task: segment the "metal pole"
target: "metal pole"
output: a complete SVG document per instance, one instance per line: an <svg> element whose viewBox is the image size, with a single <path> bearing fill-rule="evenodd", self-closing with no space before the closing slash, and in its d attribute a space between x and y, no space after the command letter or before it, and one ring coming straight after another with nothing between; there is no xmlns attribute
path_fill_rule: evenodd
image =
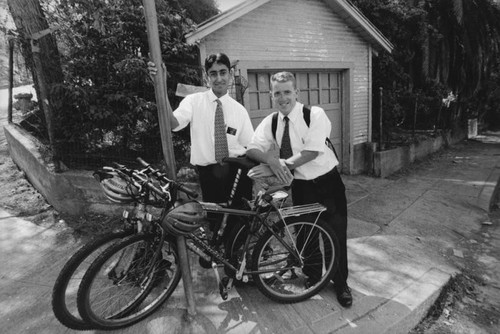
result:
<svg viewBox="0 0 500 334"><path fill-rule="evenodd" d="M7 116L8 123L12 123L13 101L13 96L12 98L13 90L13 61L14 45L14 40L13 38L9 38L8 42L9 46L9 79L8 98L8 118Z"/></svg>
<svg viewBox="0 0 500 334"><path fill-rule="evenodd" d="M379 151L382 151L383 125L382 126L383 116L382 114L383 110L382 106L383 104L383 88L381 87L379 87Z"/></svg>
<svg viewBox="0 0 500 334"><path fill-rule="evenodd" d="M182 273L183 283L187 304L187 320L192 321L196 314L195 302L193 290L193 286L191 272L190 268L188 255L187 251L186 240L184 236L178 236L177 239L178 252L179 256L179 261Z"/></svg>
<svg viewBox="0 0 500 334"><path fill-rule="evenodd" d="M166 71L161 70L164 66L162 59L157 19L155 4L155 0L143 0L143 4L145 15L146 23L151 59L159 70L154 77L155 96L156 98L162 144L162 149L165 162L167 166L167 173L168 177L174 180L176 179L176 173L175 158L171 133L170 118L173 117L172 109L168 100L166 81Z"/></svg>

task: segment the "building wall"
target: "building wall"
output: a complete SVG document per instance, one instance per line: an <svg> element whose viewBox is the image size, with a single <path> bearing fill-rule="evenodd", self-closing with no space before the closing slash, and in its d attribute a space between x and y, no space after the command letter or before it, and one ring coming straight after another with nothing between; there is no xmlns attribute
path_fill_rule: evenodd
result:
<svg viewBox="0 0 500 334"><path fill-rule="evenodd" d="M348 85L345 89L345 98L343 103L344 139L346 153L353 152L352 147L371 140L370 122L371 78L370 70L371 54L371 47L321 0L272 0L205 37L200 44L202 60L208 54L221 51L226 53L232 61L239 60L238 67L246 78L246 69L259 69L330 68L346 70L345 81Z"/></svg>

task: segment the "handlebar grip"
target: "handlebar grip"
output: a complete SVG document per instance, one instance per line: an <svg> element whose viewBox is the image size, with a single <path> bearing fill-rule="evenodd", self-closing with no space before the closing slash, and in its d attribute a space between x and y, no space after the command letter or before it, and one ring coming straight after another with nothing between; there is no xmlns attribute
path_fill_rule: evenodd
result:
<svg viewBox="0 0 500 334"><path fill-rule="evenodd" d="M150 165L149 163L145 162L142 158L138 157L136 159L139 163L145 167L149 167Z"/></svg>
<svg viewBox="0 0 500 334"><path fill-rule="evenodd" d="M177 188L181 191L185 193L189 196L193 198L197 198L198 197L198 193L188 188L181 184L180 185L179 183ZM153 169L154 175L155 175L160 178L165 182L173 182L166 177L166 176L155 169ZM138 156L136 159L142 166L147 168L151 168L151 165ZM158 191L155 187L156 190L153 191Z"/></svg>
<svg viewBox="0 0 500 334"><path fill-rule="evenodd" d="M155 186L148 182L147 184L146 182L146 186L152 191L158 194L160 197L165 198L166 194Z"/></svg>
<svg viewBox="0 0 500 334"><path fill-rule="evenodd" d="M114 168L121 169L126 169L128 170L125 165L120 164L116 162L115 162L110 163L112 164Z"/></svg>
<svg viewBox="0 0 500 334"><path fill-rule="evenodd" d="M181 184L179 184L178 189L183 192L187 194L189 196L193 198L197 198L198 197L198 193L188 188Z"/></svg>

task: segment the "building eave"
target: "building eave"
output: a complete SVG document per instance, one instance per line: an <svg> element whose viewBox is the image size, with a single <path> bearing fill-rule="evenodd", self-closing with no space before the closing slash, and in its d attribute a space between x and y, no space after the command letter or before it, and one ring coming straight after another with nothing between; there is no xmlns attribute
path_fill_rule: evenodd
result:
<svg viewBox="0 0 500 334"><path fill-rule="evenodd" d="M346 22L353 30L374 47L374 52L382 50L391 53L394 48L393 44L354 6L345 0L323 0L326 4ZM195 44L207 36L253 10L267 3L272 0L253 0L249 1L245 1L229 10L219 14L210 19L199 24L194 31L185 35L188 44Z"/></svg>
<svg viewBox="0 0 500 334"><path fill-rule="evenodd" d="M197 26L196 30L192 32L185 35L188 44L194 44L208 35L232 22L242 16L272 0L252 0L250 1L245 1L236 6L233 7L228 10L217 15L212 18L201 23Z"/></svg>

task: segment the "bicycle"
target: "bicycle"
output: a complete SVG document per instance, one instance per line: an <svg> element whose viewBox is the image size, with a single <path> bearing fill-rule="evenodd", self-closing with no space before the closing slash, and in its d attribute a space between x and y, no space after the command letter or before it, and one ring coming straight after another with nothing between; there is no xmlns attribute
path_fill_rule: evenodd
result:
<svg viewBox="0 0 500 334"><path fill-rule="evenodd" d="M277 187L259 193L253 201L245 201L246 208L232 208L224 204L191 201L172 208L161 217L161 225L155 224L149 233L141 233L124 239L105 250L88 269L79 288L77 302L79 311L83 319L99 329L117 329L131 325L145 318L167 300L179 282L181 273L178 265L172 277L155 275L159 261L167 256L170 264L177 259L177 249L171 241L166 248L164 242L175 236L185 236L188 248L210 263L215 272L221 296L225 300L235 280L248 282L250 276L260 291L272 300L283 303L293 303L307 299L319 292L328 282L337 268L338 262L337 256L338 242L333 230L319 216L327 209L319 204L286 207L282 206L288 195L282 187ZM216 213L235 218L243 224L237 233L241 237L222 241L221 238L226 227L234 220L229 218L226 225L222 224L219 231L211 239L205 236L202 228L207 213ZM228 158L225 162L236 164L242 169L248 167L248 162L240 158ZM221 279L217 269L222 265L227 276ZM278 219L270 219L273 215ZM224 244L224 249L218 246Z"/></svg>
<svg viewBox="0 0 500 334"><path fill-rule="evenodd" d="M140 184L126 188L121 188L116 184L107 182L108 187L103 186L103 190L107 198L114 202L125 204L129 203L134 206L124 210L121 218L122 222L121 228L95 237L85 244L72 255L62 268L55 282L52 293L52 307L55 317L66 327L77 330L89 330L95 328L80 317L76 304L76 294L82 278L87 269L103 251L115 242L137 233L141 233L145 225L153 219L148 207L153 207L168 210L173 206L177 198L169 193L175 191L174 187L163 191L165 198L158 198L158 196L151 196L151 191L147 188L143 188L139 191ZM114 168L109 168L95 172L94 177L100 182L110 179L118 173L129 176L132 172L123 166L116 164ZM147 175L153 172L146 168L136 172L140 175ZM116 224L117 218L109 218L109 224ZM196 197L194 192L188 190L189 196Z"/></svg>

